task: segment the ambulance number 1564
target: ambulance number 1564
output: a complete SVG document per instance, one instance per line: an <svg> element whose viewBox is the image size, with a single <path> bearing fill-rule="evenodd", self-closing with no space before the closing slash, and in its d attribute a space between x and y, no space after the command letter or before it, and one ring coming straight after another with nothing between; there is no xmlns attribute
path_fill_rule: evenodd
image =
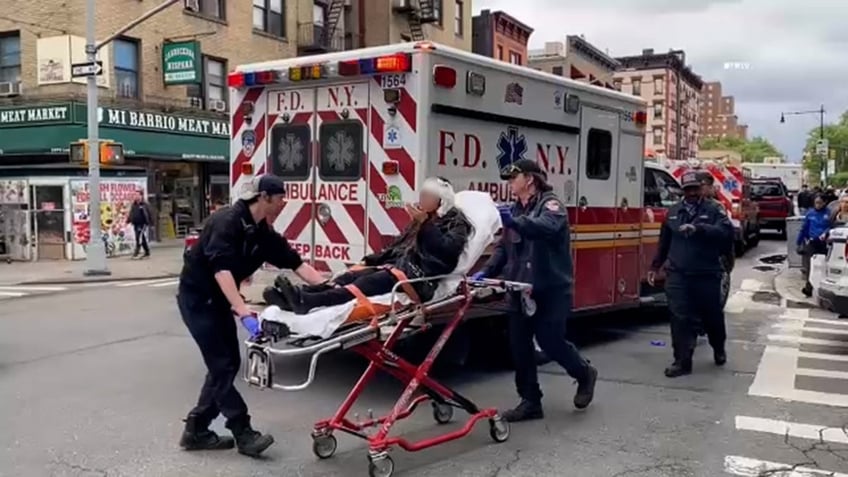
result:
<svg viewBox="0 0 848 477"><path fill-rule="evenodd" d="M400 88L406 84L406 74L386 74L381 77L381 87L385 89L388 88Z"/></svg>

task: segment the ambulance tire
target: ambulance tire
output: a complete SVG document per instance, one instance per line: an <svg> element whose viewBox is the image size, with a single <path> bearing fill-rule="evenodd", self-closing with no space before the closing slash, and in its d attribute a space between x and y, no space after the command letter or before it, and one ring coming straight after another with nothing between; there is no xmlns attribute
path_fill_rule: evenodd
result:
<svg viewBox="0 0 848 477"><path fill-rule="evenodd" d="M753 233L751 237L748 241L749 246L752 248L757 247L760 241L761 236L759 227L757 227L757 228Z"/></svg>

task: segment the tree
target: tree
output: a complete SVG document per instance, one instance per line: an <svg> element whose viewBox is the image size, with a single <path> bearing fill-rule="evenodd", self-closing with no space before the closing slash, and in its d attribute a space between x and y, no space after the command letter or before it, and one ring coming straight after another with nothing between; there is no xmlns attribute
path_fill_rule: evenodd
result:
<svg viewBox="0 0 848 477"><path fill-rule="evenodd" d="M779 156L783 156L769 141L762 137L757 136L749 140L737 137L707 138L702 141L700 147L701 150L731 150L739 153L742 157L744 162L762 162L766 157Z"/></svg>
<svg viewBox="0 0 848 477"><path fill-rule="evenodd" d="M848 172L848 110L840 116L839 122L832 124L826 124L824 127L824 138L828 140L829 152L829 159L836 160L836 173ZM823 169L824 162L822 157L815 155L816 145L821 136L821 129L817 127L812 129L808 133L808 138L806 142L804 165L805 169L815 174L819 174Z"/></svg>

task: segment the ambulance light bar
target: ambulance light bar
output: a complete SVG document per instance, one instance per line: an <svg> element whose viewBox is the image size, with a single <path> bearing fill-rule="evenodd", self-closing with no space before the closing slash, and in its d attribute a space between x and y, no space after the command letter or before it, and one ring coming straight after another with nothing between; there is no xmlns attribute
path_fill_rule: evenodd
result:
<svg viewBox="0 0 848 477"><path fill-rule="evenodd" d="M379 73L402 73L411 71L411 54L398 53L379 57L355 60L341 61L338 65L338 72L340 76L355 76Z"/></svg>
<svg viewBox="0 0 848 477"><path fill-rule="evenodd" d="M637 126L645 126L647 123L647 113L644 111L637 111L634 115L634 121Z"/></svg>

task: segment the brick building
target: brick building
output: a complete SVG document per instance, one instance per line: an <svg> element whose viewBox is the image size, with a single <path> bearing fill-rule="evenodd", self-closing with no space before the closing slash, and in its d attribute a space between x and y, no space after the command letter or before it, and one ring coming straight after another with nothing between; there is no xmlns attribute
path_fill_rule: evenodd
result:
<svg viewBox="0 0 848 477"><path fill-rule="evenodd" d="M529 66L538 70L600 86L612 88L613 74L619 66L619 62L588 42L584 38L574 35L568 35L565 43L557 42L548 42L543 49L529 51Z"/></svg>
<svg viewBox="0 0 848 477"><path fill-rule="evenodd" d="M100 138L123 146L124 156L102 168L103 184L128 181L145 190L156 213L153 237L178 236L199 223L215 204L228 201L230 162L227 72L240 64L396 42L405 38L433 40L470 50L470 0L419 0L406 9L403 2L380 0L255 0L251 3L222 0L187 0L175 4L111 42L98 53L104 72L98 77ZM66 214L65 220L54 220L56 248L38 253L38 257L81 258L85 250L65 239L71 231L61 224L75 222L70 210L85 210L86 204L80 203L87 168L79 162L81 148L70 146L86 136L85 78L72 78L72 64L85 62L85 0L14 3L10 0L0 0L0 8L14 14L0 19L0 163L0 190L10 184L26 184L25 208L49 207ZM159 1L112 0L97 2L97 38L101 40L155 7ZM44 176L48 171L52 182L32 178Z"/></svg>
<svg viewBox="0 0 848 477"><path fill-rule="evenodd" d="M672 159L687 159L697 157L699 132L699 111L701 92L704 81L685 64L685 53L681 51L670 51L666 53L656 53L651 49L645 49L640 55L617 58L622 67L615 75L614 87L620 91L642 97L649 102L648 126L646 136L646 151Z"/></svg>
<svg viewBox="0 0 848 477"><path fill-rule="evenodd" d="M533 33L533 29L511 16L501 11L492 12L488 9L483 11L472 19L472 51L478 54L519 65L526 66L528 62L528 51L527 47L530 35Z"/></svg>
<svg viewBox="0 0 848 477"><path fill-rule="evenodd" d="M738 117L735 112L735 101L733 96L723 96L721 82L709 82L704 85L701 97L700 110L700 129L702 138L710 138L733 137L747 139L747 125L739 124Z"/></svg>

